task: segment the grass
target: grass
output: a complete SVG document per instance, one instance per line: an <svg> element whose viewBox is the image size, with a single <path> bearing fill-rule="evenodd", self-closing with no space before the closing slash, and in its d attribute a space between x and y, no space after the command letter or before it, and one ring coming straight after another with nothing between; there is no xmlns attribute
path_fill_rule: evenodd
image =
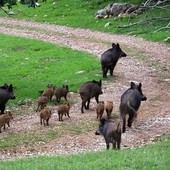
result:
<svg viewBox="0 0 170 170"><path fill-rule="evenodd" d="M97 125L97 122L93 122L79 121L75 123L63 123L58 125L54 127L50 126L48 129L48 127L44 128L43 126L38 128L39 129L30 130L26 132L14 133L16 132L11 133L4 137L0 140L0 148L6 149L9 148L12 150L17 150L17 147L20 146L27 145L32 146L40 142L48 143L48 142L53 140L64 136L67 134L71 135L75 135L77 136L84 133L88 133L88 132L93 130L96 129Z"/></svg>
<svg viewBox="0 0 170 170"><path fill-rule="evenodd" d="M147 169L156 170L168 170L170 165L169 159L170 155L170 135L167 135L160 138L155 143L141 148L133 149L119 150L121 151L111 150L107 151L105 150L96 152L92 152L83 154L64 156L43 156L31 158L22 159L18 159L13 161L0 161L0 169L5 170L7 169L18 170L22 169L27 170L31 169L35 170L39 169L44 170L48 169L53 170L67 170L71 169L78 170L80 169L85 170L93 170L104 169L108 170L113 169L122 170L126 169L127 170L149 170Z"/></svg>
<svg viewBox="0 0 170 170"><path fill-rule="evenodd" d="M110 0L103 1L105 0L98 0L90 1L84 0L80 2L79 0L69 0L71 1L63 0L62 1L56 0L49 0L44 3L40 2L42 7L33 8L29 8L25 5L18 4L17 6L14 6L12 10L19 14L11 16L15 18L30 20L41 22L51 23L60 25L64 25L72 27L76 27L94 30L119 34L128 34L145 38L145 39L155 41L161 41L165 39L169 33L168 29L161 30L163 31L155 32L155 31L162 27L164 27L168 24L168 20L162 21L158 21L156 22L150 21L142 25L137 25L132 27L126 28L118 28L118 26L126 25L129 23L133 23L144 19L147 15L147 19L158 17L169 17L170 10L168 7L163 9L159 8L147 10L141 15L134 17L114 18L104 19L95 19L95 13L100 9L102 9L110 3L114 2ZM144 1L138 0L127 1L129 2L137 4ZM1 9L0 14L2 16L7 16ZM105 27L105 23L111 22L109 27ZM126 1L121 1L119 0L115 2L128 2Z"/></svg>
<svg viewBox="0 0 170 170"><path fill-rule="evenodd" d="M0 35L0 39L1 43L0 52L1 60L0 67L0 71L3 72L0 82L1 85L5 83L12 84L16 87L15 94L18 98L14 101L10 101L15 103L21 100L28 99L36 99L38 96L38 90L45 89L48 84L54 84L58 87L60 87L64 84L68 85L70 91L77 92L81 84L87 81L94 79L98 80L102 77L101 72L100 64L97 58L87 53L82 52L58 46L40 41L22 38L12 36ZM83 71L84 73L78 74L79 71Z"/></svg>

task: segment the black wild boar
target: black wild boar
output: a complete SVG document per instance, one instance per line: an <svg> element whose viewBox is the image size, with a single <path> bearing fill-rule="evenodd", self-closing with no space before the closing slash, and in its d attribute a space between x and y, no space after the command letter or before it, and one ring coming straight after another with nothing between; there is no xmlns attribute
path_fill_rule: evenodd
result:
<svg viewBox="0 0 170 170"><path fill-rule="evenodd" d="M107 78L107 73L109 69L110 71L110 75L113 76L113 71L115 67L117 62L118 62L119 58L124 57L126 57L126 55L121 49L118 43L117 44L117 45L113 43L112 44L112 48L107 50L107 51L104 52L101 56L101 65L103 74L103 78Z"/></svg>
<svg viewBox="0 0 170 170"><path fill-rule="evenodd" d="M138 85L133 82L131 82L131 87L127 90L125 91L121 97L121 102L119 107L121 118L122 116L123 124L123 133L125 132L126 128L126 114L130 115L129 116L128 121L128 127L131 127L133 121L137 116L137 112L140 106L141 102L147 100L146 96L142 93L142 85L140 82L139 85Z"/></svg>
<svg viewBox="0 0 170 170"><path fill-rule="evenodd" d="M0 106L1 114L4 114L4 112L6 104L10 98L11 99L14 100L16 98L14 94L13 93L13 87L11 83L9 86L5 83L4 85L0 87Z"/></svg>
<svg viewBox="0 0 170 170"><path fill-rule="evenodd" d="M106 149L109 149L109 144L112 143L113 149L120 149L121 141L121 126L120 122L114 122L114 121L110 119L111 120L103 118L100 121L99 127L96 131L95 134L98 135L103 135L106 143Z"/></svg>
<svg viewBox="0 0 170 170"><path fill-rule="evenodd" d="M83 108L88 109L89 109L90 101L91 98L95 97L96 102L98 103L99 101L99 95L103 93L102 90L102 81L100 80L99 82L94 80L92 81L90 81L85 83L81 86L79 91L82 101L81 112L84 113L84 112ZM87 106L86 104L87 102Z"/></svg>
<svg viewBox="0 0 170 170"><path fill-rule="evenodd" d="M60 102L62 96L63 97L64 97L67 102L67 94L69 93L69 89L68 85L65 86L64 84L62 88L56 88L54 93L56 97L57 102Z"/></svg>
<svg viewBox="0 0 170 170"><path fill-rule="evenodd" d="M99 118L100 120L102 118L104 111L104 101L99 101L99 102L96 107L97 119Z"/></svg>

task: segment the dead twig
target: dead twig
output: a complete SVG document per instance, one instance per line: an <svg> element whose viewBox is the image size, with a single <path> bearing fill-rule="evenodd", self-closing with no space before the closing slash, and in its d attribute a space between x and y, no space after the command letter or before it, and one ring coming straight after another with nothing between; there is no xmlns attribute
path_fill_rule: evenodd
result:
<svg viewBox="0 0 170 170"><path fill-rule="evenodd" d="M126 28L131 27L137 25L141 25L145 24L149 22L153 22L166 20L170 20L170 17L158 17L154 18L141 20L137 22L133 23L131 23L127 25L118 26L117 28Z"/></svg>
<svg viewBox="0 0 170 170"><path fill-rule="evenodd" d="M7 11L1 7L0 8L0 9L4 11L10 18L12 16L7 12L9 11Z"/></svg>
<svg viewBox="0 0 170 170"><path fill-rule="evenodd" d="M166 25L168 26L166 26L154 31L154 32L158 32L165 29L170 29L170 22Z"/></svg>

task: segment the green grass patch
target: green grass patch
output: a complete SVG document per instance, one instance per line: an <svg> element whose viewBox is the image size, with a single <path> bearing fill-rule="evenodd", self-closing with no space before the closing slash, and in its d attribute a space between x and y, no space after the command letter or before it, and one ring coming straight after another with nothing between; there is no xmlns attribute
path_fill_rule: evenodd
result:
<svg viewBox="0 0 170 170"><path fill-rule="evenodd" d="M0 141L0 147L1 149L10 148L13 150L17 150L17 146L26 145L32 146L37 143L40 142L45 142L45 143L58 138L62 137L67 134L72 135L79 135L94 130L97 126L98 123L96 122L92 122L80 121L73 124L73 123L63 123L53 127L44 127L43 125L37 129L35 130L31 130L26 132L14 133L14 132L5 137L3 137Z"/></svg>
<svg viewBox="0 0 170 170"><path fill-rule="evenodd" d="M168 24L168 20L163 20L152 22L154 21L149 19L153 18L162 17L169 17L170 10L169 6L162 8L154 8L156 9L151 8L148 10L144 10L143 14L133 17L132 16L120 18L120 17L115 18L101 19L96 19L95 14L98 10L102 9L109 4L114 2L110 0L105 1L103 0L99 0L89 1L85 0L81 1L77 0L69 0L71 1L64 0L60 1L58 0L52 1L54 0L49 0L45 3L41 2L41 7L32 8L28 8L28 6L19 4L19 2L17 6L14 6L12 10L18 14L12 16L15 18L38 21L39 22L43 22L61 25L64 25L72 27L77 27L106 32L114 33L119 34L128 34L142 37L148 40L157 41L161 41L165 39L169 33L169 29L165 29L158 32L156 30L166 26ZM130 23L134 23L145 19L146 17L149 21L141 25L136 25L131 27L125 28L117 28L120 26L126 25ZM141 0L132 0L128 3L138 4L144 1ZM1 9L0 14L2 16L7 16ZM109 27L105 27L105 23L111 22ZM119 0L115 2L128 2L123 0Z"/></svg>
<svg viewBox="0 0 170 170"><path fill-rule="evenodd" d="M12 36L0 35L0 39L1 43L0 52L1 59L0 66L0 70L3 75L1 77L0 84L2 85L5 83L12 84L16 87L15 92L17 99L14 101L9 101L15 103L19 101L27 98L32 99L36 99L38 96L38 90L45 89L48 84L54 84L58 87L62 87L62 85L68 84L70 91L77 92L79 89L80 85L87 81L94 79L99 80L102 76L101 71L100 64L99 60L95 57L87 53L69 49L69 48L60 47L53 44L47 43L41 41L22 38ZM83 71L80 73L78 72Z"/></svg>
<svg viewBox="0 0 170 170"><path fill-rule="evenodd" d="M73 155L67 156L43 156L31 158L12 160L14 161L0 161L0 169L6 170L15 170L26 169L24 170L32 169L34 170L39 169L44 170L48 169L53 170L67 170L71 169L78 170L80 169L85 170L93 170L104 169L108 170L112 169L125 170L123 169L131 170L133 169L146 170L150 169L155 170L161 170L159 169L168 170L170 166L169 158L170 156L170 149L169 145L170 145L169 135L162 137L161 141L152 144L141 148L133 149L122 150L118 151L112 150L107 151L105 150L97 152L93 152L84 154Z"/></svg>

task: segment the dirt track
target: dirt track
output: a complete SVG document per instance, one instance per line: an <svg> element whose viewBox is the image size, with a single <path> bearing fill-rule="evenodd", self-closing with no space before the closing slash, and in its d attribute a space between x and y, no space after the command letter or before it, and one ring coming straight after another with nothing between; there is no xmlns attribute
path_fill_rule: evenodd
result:
<svg viewBox="0 0 170 170"><path fill-rule="evenodd" d="M114 72L115 79L111 82L105 81L103 83L104 94L101 96L101 100L105 100L109 99L114 101L114 113L118 114L118 108L121 94L129 87L129 81L142 82L143 86L143 93L147 96L148 100L142 103L138 116L138 120L135 125L124 134L123 133L122 147L129 147L127 148L135 147L150 143L155 137L165 133L170 133L170 72L170 49L165 44L149 42L139 38L126 36L116 35L105 33L95 32L88 30L68 28L68 27L44 24L32 22L22 21L6 18L0 18L0 33L42 40L63 46L69 47L73 49L89 52L98 57L100 57L101 53L110 47L112 42L119 43L124 51L130 51L127 57L119 60ZM67 135L59 139L51 141L47 144L38 143L31 152L30 146L22 146L18 147L16 152L11 153L10 150L0 150L0 159L5 159L26 156L31 156L40 154L66 154L100 150L105 149L105 144L103 138L95 135L91 132L76 136L71 136ZM0 136L0 140L9 133L14 131L18 132L27 131L27 130L39 128L39 121L31 107L25 107L26 111L31 113L25 116L14 119L15 123L11 122L11 128L9 129ZM73 122L80 120L91 121L96 121L94 111L95 103L92 99L91 110L82 115L80 112L80 102L78 94L73 94L69 96L69 101L74 97L76 103L71 110L71 120L67 120ZM140 56L144 56L145 57L144 61L139 60ZM55 127L56 121L52 120L51 124ZM54 119L57 119L57 115L54 115ZM16 108L21 110L24 108Z"/></svg>

